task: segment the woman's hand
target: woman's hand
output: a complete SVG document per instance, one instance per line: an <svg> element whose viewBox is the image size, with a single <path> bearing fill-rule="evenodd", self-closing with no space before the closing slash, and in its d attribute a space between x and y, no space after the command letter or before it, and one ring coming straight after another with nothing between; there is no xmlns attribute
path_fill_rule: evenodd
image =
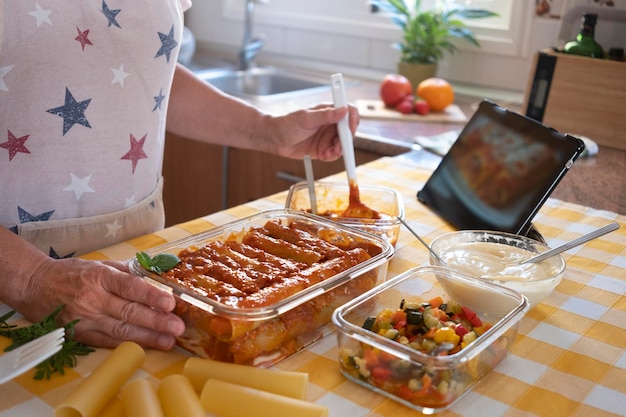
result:
<svg viewBox="0 0 626 417"><path fill-rule="evenodd" d="M181 335L184 330L184 322L171 312L175 306L175 301L173 296L147 283L139 277L129 273L125 263L112 261L101 262L75 258L57 260L48 258L38 264L28 278L19 300L7 300L10 305L31 321L38 321L49 314L61 304L65 306L57 317L61 325L77 319L81 320L75 326L75 340L97 347L114 347L127 340L136 342L142 346L167 350L173 347L175 342L174 336Z"/></svg>
<svg viewBox="0 0 626 417"><path fill-rule="evenodd" d="M349 112L349 124L351 132L355 134L359 121L358 109L352 105L341 108L335 108L329 104L324 104L308 109L299 110L283 116L273 117L267 116L266 125L262 132L266 137L266 142L275 148L265 150L289 158L300 159L307 155L323 161L332 161L343 155L337 127L337 123Z"/></svg>

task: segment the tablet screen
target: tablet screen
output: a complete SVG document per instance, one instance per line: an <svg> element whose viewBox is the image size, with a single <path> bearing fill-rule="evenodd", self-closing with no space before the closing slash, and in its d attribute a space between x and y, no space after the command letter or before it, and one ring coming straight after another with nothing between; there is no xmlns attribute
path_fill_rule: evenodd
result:
<svg viewBox="0 0 626 417"><path fill-rule="evenodd" d="M496 230L519 234L526 234L536 213L574 161L584 149L584 143L579 139L558 133L536 121L505 109L485 100L466 125L453 145L418 195L419 199L458 229L477 229Z"/></svg>

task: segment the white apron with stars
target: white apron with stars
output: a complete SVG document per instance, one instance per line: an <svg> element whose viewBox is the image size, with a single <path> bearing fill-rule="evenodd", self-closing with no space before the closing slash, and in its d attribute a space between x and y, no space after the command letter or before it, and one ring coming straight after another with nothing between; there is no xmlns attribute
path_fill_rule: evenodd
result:
<svg viewBox="0 0 626 417"><path fill-rule="evenodd" d="M167 105L183 27L183 12L191 5L187 0L0 0L0 225L12 230L50 255L58 258L78 255L162 228L164 224L161 169L164 145Z"/></svg>

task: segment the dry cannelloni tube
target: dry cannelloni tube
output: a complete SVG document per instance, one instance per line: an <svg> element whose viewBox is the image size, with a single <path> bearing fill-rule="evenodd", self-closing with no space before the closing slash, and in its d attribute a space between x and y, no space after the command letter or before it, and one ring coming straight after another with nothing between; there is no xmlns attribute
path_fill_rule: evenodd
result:
<svg viewBox="0 0 626 417"><path fill-rule="evenodd" d="M306 396L308 381L308 374L300 372L280 371L228 363L206 359L191 357L186 362L182 374L187 377L196 391L200 392L208 379L213 378L232 383L266 391L289 397L303 400Z"/></svg>
<svg viewBox="0 0 626 417"><path fill-rule="evenodd" d="M243 416L266 417L328 417L329 412L327 407L309 402L234 384L216 379L209 379L205 384L200 397L201 404L207 412L223 417L239 417Z"/></svg>
<svg viewBox="0 0 626 417"><path fill-rule="evenodd" d="M121 397L124 407L125 417L163 417L162 409L154 384L146 379L134 379L126 384L121 391Z"/></svg>
<svg viewBox="0 0 626 417"><path fill-rule="evenodd" d="M55 410L55 417L95 417L99 412L119 391L122 386L141 366L145 359L145 352L139 345L133 342L123 342L101 363L91 373Z"/></svg>
<svg viewBox="0 0 626 417"><path fill-rule="evenodd" d="M206 417L197 394L189 381L185 376L178 374L174 374L164 378L158 387L157 394L160 400L163 412L166 417Z"/></svg>

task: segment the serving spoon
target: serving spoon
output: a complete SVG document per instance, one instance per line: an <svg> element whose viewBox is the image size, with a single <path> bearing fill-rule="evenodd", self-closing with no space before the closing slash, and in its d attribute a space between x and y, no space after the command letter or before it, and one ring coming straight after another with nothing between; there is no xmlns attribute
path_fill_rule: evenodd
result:
<svg viewBox="0 0 626 417"><path fill-rule="evenodd" d="M555 248L548 250L530 258L507 265L507 267L515 266L530 263L535 263L546 259L566 251L609 233L620 228L619 224L616 222L611 222L611 223L563 244ZM420 241L439 262L445 264L436 252L401 218L397 217L400 222Z"/></svg>
<svg viewBox="0 0 626 417"><path fill-rule="evenodd" d="M430 245L421 238L408 224L408 223L399 216L396 218L416 237L429 251L432 256L436 258L439 263L445 265L445 263L439 256L430 246Z"/></svg>
<svg viewBox="0 0 626 417"><path fill-rule="evenodd" d="M347 113L337 124L338 133L340 138L343 154L344 163L347 174L349 185L349 207L343 212L342 217L353 218L375 219L380 217L379 213L362 203L360 199L360 194L356 177L356 165L352 135L349 126L349 116ZM343 77L341 73L331 74L331 86L334 104L335 107L344 107L348 105Z"/></svg>
<svg viewBox="0 0 626 417"><path fill-rule="evenodd" d="M546 259L566 251L611 232L620 228L619 224L616 222L612 222L602 227L563 244L555 248L551 249L525 260L511 264L510 266L515 265L521 265L529 263L535 263Z"/></svg>

